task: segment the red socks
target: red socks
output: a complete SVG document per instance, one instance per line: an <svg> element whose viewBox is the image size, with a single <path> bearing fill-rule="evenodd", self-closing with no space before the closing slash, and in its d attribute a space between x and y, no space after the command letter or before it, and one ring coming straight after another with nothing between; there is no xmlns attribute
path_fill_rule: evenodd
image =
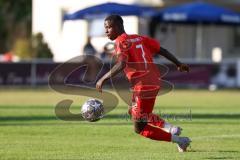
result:
<svg viewBox="0 0 240 160"><path fill-rule="evenodd" d="M162 128L164 128L165 120L161 119L160 116L159 116L155 114L151 113L150 115L149 113L148 122L149 123L155 126Z"/></svg>
<svg viewBox="0 0 240 160"><path fill-rule="evenodd" d="M165 131L158 127L152 125L148 123L140 133L140 135L141 135L148 138L155 140L162 141L166 141L170 142L171 140L172 135L169 133Z"/></svg>

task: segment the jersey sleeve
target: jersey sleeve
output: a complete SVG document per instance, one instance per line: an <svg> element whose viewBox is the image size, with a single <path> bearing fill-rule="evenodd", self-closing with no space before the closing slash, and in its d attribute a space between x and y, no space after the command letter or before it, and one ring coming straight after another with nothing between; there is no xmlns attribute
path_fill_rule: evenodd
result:
<svg viewBox="0 0 240 160"><path fill-rule="evenodd" d="M160 51L160 43L156 40L152 38L148 37L145 36L144 38L144 42L145 44L149 49L152 54L153 55L154 55Z"/></svg>
<svg viewBox="0 0 240 160"><path fill-rule="evenodd" d="M128 41L118 41L120 42L116 42L115 49L115 53L114 55L117 61L123 61L127 62L129 54L129 47L132 47L126 42Z"/></svg>

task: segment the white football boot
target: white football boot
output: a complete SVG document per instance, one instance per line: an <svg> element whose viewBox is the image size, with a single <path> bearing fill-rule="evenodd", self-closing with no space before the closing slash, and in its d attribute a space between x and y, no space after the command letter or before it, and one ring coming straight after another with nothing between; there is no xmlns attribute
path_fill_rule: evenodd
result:
<svg viewBox="0 0 240 160"><path fill-rule="evenodd" d="M177 143L177 147L179 152L186 152L187 151L187 147L190 145L191 141L188 137L179 137L179 139Z"/></svg>

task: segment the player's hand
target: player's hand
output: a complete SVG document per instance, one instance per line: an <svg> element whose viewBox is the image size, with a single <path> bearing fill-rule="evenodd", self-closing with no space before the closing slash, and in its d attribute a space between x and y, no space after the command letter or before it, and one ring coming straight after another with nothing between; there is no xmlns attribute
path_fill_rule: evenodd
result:
<svg viewBox="0 0 240 160"><path fill-rule="evenodd" d="M188 65L181 63L181 64L177 66L177 69L181 72L189 72L189 70L190 70Z"/></svg>
<svg viewBox="0 0 240 160"><path fill-rule="evenodd" d="M103 82L101 79L97 81L96 86L97 91L102 92L102 88Z"/></svg>

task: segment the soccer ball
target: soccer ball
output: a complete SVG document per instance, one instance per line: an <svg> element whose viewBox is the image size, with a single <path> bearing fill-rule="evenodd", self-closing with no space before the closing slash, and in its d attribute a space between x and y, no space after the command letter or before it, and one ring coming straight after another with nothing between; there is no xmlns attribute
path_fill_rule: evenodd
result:
<svg viewBox="0 0 240 160"><path fill-rule="evenodd" d="M90 99L86 101L82 106L81 111L82 117L86 120L90 122L94 122L97 121L103 117L104 112L104 108L102 102L98 101L100 100L92 99Z"/></svg>

